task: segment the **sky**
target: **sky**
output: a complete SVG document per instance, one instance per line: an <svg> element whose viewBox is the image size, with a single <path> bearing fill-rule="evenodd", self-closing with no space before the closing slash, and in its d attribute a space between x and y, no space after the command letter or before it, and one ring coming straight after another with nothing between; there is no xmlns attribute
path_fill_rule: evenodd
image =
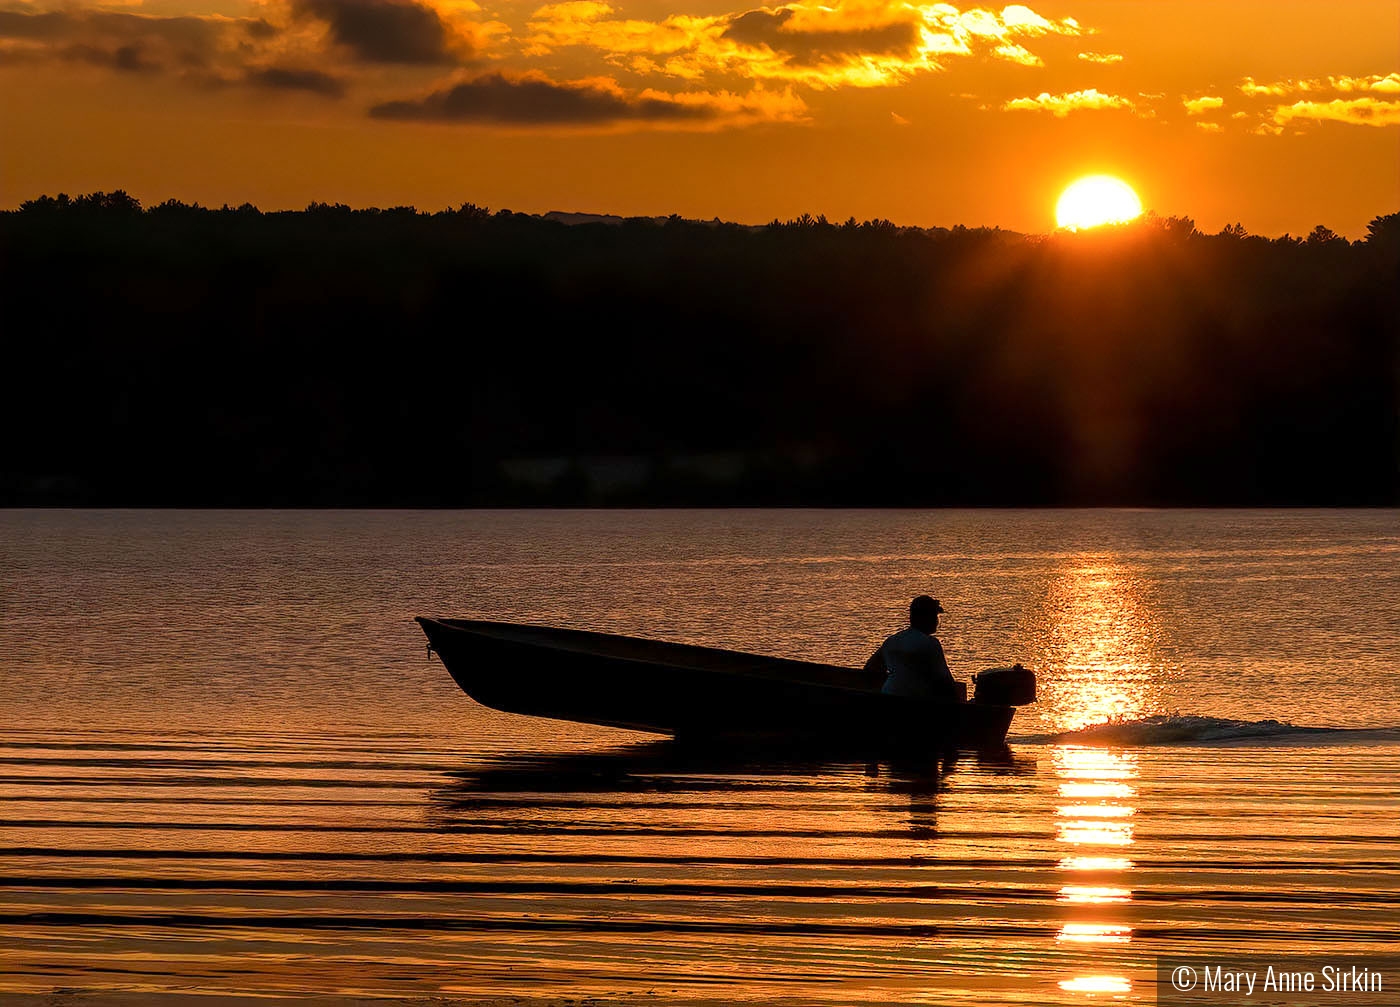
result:
<svg viewBox="0 0 1400 1007"><path fill-rule="evenodd" d="M1031 233L1051 231L1057 195L1077 176L1117 175L1158 215L1190 215L1205 232L1238 222L1257 235L1304 234L1320 223L1355 239L1373 217L1400 209L1400 0L1047 0L1001 7L881 0L808 0L759 6L716 0L213 0L0 0L0 208L42 195L122 188L148 204L166 199L286 210L315 201L434 210L469 202L495 209L682 216L756 223L808 213L924 226L994 226Z"/></svg>

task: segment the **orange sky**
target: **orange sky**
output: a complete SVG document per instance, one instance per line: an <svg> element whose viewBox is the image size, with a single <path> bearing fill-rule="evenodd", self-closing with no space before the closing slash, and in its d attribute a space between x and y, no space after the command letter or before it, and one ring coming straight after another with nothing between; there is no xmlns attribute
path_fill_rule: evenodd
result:
<svg viewBox="0 0 1400 1007"><path fill-rule="evenodd" d="M1077 175L1102 172L1122 177L1159 213L1191 215L1205 231L1239 220L1254 234L1304 233L1320 222L1356 238L1374 215L1400 210L1400 1L1383 0L1065 0L988 8L882 0L808 0L753 8L714 0L581 0L543 5L535 0L130 0L96 4L0 2L0 206L42 194L124 188L146 202L172 197L209 204L253 202L266 209L300 207L313 200L434 209L469 201L496 208L681 215L758 222L810 212L922 225L996 225L1022 231L1050 231L1056 195Z"/></svg>

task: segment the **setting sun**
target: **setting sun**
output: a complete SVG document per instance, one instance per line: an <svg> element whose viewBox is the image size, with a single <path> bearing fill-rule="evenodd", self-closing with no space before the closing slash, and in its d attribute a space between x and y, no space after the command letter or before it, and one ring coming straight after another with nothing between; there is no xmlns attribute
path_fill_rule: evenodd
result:
<svg viewBox="0 0 1400 1007"><path fill-rule="evenodd" d="M1142 214L1141 202L1132 188L1124 182L1112 176L1095 175L1081 178L1070 185L1062 194L1056 206L1056 221L1058 227L1074 230L1127 222Z"/></svg>

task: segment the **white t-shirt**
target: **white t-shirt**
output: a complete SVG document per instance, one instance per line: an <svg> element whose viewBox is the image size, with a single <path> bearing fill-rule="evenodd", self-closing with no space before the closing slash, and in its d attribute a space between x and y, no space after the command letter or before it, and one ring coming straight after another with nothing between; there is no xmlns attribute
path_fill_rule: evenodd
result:
<svg viewBox="0 0 1400 1007"><path fill-rule="evenodd" d="M933 698L950 698L954 688L954 680L948 667L939 640L912 626L887 638L880 650L888 675L881 691L887 694Z"/></svg>

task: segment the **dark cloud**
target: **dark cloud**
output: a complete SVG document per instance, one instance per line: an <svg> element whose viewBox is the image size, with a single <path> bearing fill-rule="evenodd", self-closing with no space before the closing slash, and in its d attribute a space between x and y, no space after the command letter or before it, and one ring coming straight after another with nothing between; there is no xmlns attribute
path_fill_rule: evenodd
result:
<svg viewBox="0 0 1400 1007"><path fill-rule="evenodd" d="M58 12L32 13L9 10L0 10L0 37L44 40L62 36L65 25L73 20L72 15Z"/></svg>
<svg viewBox="0 0 1400 1007"><path fill-rule="evenodd" d="M410 0L293 0L294 8L299 14L312 16L327 23L334 41L348 47L362 62L404 64L446 64L468 55L468 43L450 30L433 7Z"/></svg>
<svg viewBox="0 0 1400 1007"><path fill-rule="evenodd" d="M83 63L125 73L175 71L184 85L212 90L243 85L268 90L299 91L340 98L345 92L345 82L334 74L304 66L268 65L265 41L278 34L278 29L262 18L234 19L211 17L158 17L118 12L70 10L44 13L0 11L0 43L7 39L21 42L8 55L0 49L0 63L57 61Z"/></svg>
<svg viewBox="0 0 1400 1007"><path fill-rule="evenodd" d="M279 67L275 66L249 72L246 79L250 84L271 89L307 91L329 97L342 97L345 91L344 81L330 74L311 69Z"/></svg>
<svg viewBox="0 0 1400 1007"><path fill-rule="evenodd" d="M704 104L687 104L655 97L630 96L619 90L588 82L556 82L535 74L512 78L501 73L489 73L433 93L421 99L388 102L371 108L372 117L387 119L497 123L537 125L577 124L599 124L622 121L647 121L654 122L714 119L718 110Z"/></svg>
<svg viewBox="0 0 1400 1007"><path fill-rule="evenodd" d="M64 48L58 53L62 58L125 72L151 72L161 69L161 65L157 62L147 59L140 44L121 45L111 49L96 46L79 44Z"/></svg>
<svg viewBox="0 0 1400 1007"><path fill-rule="evenodd" d="M206 66L218 56L221 44L233 36L266 37L271 26L259 19L231 19L188 16L164 17L105 11L68 10L37 13L10 10L0 12L0 38L42 44L30 54L33 59L52 58L81 61L125 71L149 71L168 63L194 67Z"/></svg>
<svg viewBox="0 0 1400 1007"><path fill-rule="evenodd" d="M891 55L913 55L918 45L918 25L913 21L898 21L839 30L795 30L788 26L795 12L791 8L776 11L754 10L735 17L723 33L724 38L749 47L765 46L775 52L787 54L799 63L816 63L862 54Z"/></svg>

